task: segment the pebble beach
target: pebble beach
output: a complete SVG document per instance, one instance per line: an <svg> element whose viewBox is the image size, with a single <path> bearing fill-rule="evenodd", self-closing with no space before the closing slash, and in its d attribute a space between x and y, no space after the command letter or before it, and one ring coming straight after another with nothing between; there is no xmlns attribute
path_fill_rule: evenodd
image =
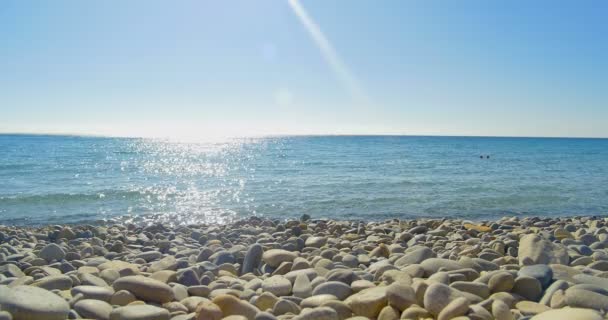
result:
<svg viewBox="0 0 608 320"><path fill-rule="evenodd" d="M507 320L522 319L545 320L605 320L608 306L608 219L600 217L555 218L507 217L494 221L475 222L453 219L392 220L369 222L317 219L305 215L298 219L284 221L253 217L221 225L172 226L160 223L147 224L61 225L38 227L0 226L0 320L61 319L160 320L321 320L412 319Z"/></svg>

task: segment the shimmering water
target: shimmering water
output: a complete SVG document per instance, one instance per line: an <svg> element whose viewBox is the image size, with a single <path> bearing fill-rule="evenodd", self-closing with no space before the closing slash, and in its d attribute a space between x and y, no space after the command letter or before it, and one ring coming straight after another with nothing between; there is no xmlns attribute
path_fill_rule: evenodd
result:
<svg viewBox="0 0 608 320"><path fill-rule="evenodd" d="M350 136L288 137L225 140L220 142L184 143L144 139L12 135L0 135L0 224L42 224L88 222L121 216L154 218L176 223L202 222L220 222L240 216L261 215L282 218L299 216L305 213L318 217L371 220L392 217L463 217L471 219L489 219L504 215L599 215L608 213L608 139L485 138L449 137Z"/></svg>

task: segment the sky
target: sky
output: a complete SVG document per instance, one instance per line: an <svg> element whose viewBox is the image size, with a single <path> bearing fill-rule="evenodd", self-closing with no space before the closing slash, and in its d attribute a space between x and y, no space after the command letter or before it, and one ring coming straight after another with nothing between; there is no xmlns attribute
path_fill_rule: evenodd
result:
<svg viewBox="0 0 608 320"><path fill-rule="evenodd" d="M282 134L385 134L608 137L608 2L599 0L579 1L497 1L475 0L449 1L289 0L155 1L151 0L63 1L0 0L0 132L59 133L129 136L188 137Z"/></svg>

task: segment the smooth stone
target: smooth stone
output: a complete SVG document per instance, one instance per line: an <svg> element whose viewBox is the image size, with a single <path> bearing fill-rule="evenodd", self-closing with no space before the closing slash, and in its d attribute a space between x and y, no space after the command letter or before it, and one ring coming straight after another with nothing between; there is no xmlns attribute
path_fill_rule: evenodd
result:
<svg viewBox="0 0 608 320"><path fill-rule="evenodd" d="M111 313L113 309L111 305L104 301L91 299L84 299L77 301L73 308L81 317L87 318L105 320L109 319Z"/></svg>
<svg viewBox="0 0 608 320"><path fill-rule="evenodd" d="M114 293L111 298L110 301L111 305L125 306L137 300L137 299L134 294L126 290L122 290Z"/></svg>
<svg viewBox="0 0 608 320"><path fill-rule="evenodd" d="M377 318L377 320L399 320L400 318L400 313L402 312L396 308L389 305L386 305L380 312Z"/></svg>
<svg viewBox="0 0 608 320"><path fill-rule="evenodd" d="M354 314L360 316L364 316L370 318L376 318L380 312L388 303L387 296L387 287L375 287L373 288L365 289L347 298L344 302L352 309Z"/></svg>
<svg viewBox="0 0 608 320"><path fill-rule="evenodd" d="M262 256L264 252L263 247L259 243L255 243L249 247L245 255L242 267L242 274L250 273L254 271L260 264L262 260Z"/></svg>
<svg viewBox="0 0 608 320"><path fill-rule="evenodd" d="M583 274L578 274L573 276L573 278L576 283L583 284L588 284L597 285L603 287L608 288L608 278L604 278Z"/></svg>
<svg viewBox="0 0 608 320"><path fill-rule="evenodd" d="M550 310L551 308L542 304L530 301L520 301L515 304L515 308L520 311L523 315L535 315Z"/></svg>
<svg viewBox="0 0 608 320"><path fill-rule="evenodd" d="M327 301L322 304L321 306L329 307L336 311L340 320L343 320L348 318L352 316L352 309L345 303L343 301L331 300L332 301Z"/></svg>
<svg viewBox="0 0 608 320"><path fill-rule="evenodd" d="M453 289L446 285L438 283L433 283L429 285L424 294L424 308L437 317L440 313L452 300L456 298L456 294L454 293Z"/></svg>
<svg viewBox="0 0 608 320"><path fill-rule="evenodd" d="M294 282L294 283L292 291L294 296L302 298L307 298L311 296L312 294L312 286L308 276L304 274L298 274Z"/></svg>
<svg viewBox="0 0 608 320"><path fill-rule="evenodd" d="M180 271L177 275L177 282L187 287L201 285L200 280L196 272L192 269L185 269L187 270Z"/></svg>
<svg viewBox="0 0 608 320"><path fill-rule="evenodd" d="M540 282L535 278L525 276L521 276L516 279L513 287L511 292L519 295L525 298L526 300L537 301L541 298L543 292L542 287Z"/></svg>
<svg viewBox="0 0 608 320"><path fill-rule="evenodd" d="M555 244L550 241L535 234L527 234L522 237L519 242L518 257L520 265L549 264L560 264L567 265L569 261L569 258L566 247L560 244Z"/></svg>
<svg viewBox="0 0 608 320"><path fill-rule="evenodd" d="M569 286L567 282L562 280L558 280L553 283L546 289L544 294L539 303L543 304L547 306L550 306L550 302L553 295L557 290L566 290Z"/></svg>
<svg viewBox="0 0 608 320"><path fill-rule="evenodd" d="M150 262L161 259L163 254L157 251L145 251L135 255L135 259L142 259L146 261L146 262Z"/></svg>
<svg viewBox="0 0 608 320"><path fill-rule="evenodd" d="M269 292L265 292L263 293L257 297L253 303L256 307L262 310L272 309L274 305L279 299L277 296Z"/></svg>
<svg viewBox="0 0 608 320"><path fill-rule="evenodd" d="M109 286L108 285L106 281L92 274L86 273L82 274L80 274L79 278L82 285L105 286Z"/></svg>
<svg viewBox="0 0 608 320"><path fill-rule="evenodd" d="M168 310L154 306L143 304L138 305L131 305L117 308L113 310L110 314L110 320L170 320L170 314Z"/></svg>
<svg viewBox="0 0 608 320"><path fill-rule="evenodd" d="M209 301L209 299L203 297L191 296L193 297L188 297L184 299L180 300L180 303L185 306L188 310L188 312L195 312L197 305L203 302Z"/></svg>
<svg viewBox="0 0 608 320"><path fill-rule="evenodd" d="M401 317L401 319L407 320L414 319L433 319L433 316L425 309L417 305L413 305L408 308L402 312ZM369 318L364 318L367 319Z"/></svg>
<svg viewBox="0 0 608 320"><path fill-rule="evenodd" d="M332 295L326 294L322 294L324 295L319 295L313 296L306 298L301 301L300 306L303 308L312 308L320 306L327 301L338 300L338 298Z"/></svg>
<svg viewBox="0 0 608 320"><path fill-rule="evenodd" d="M200 285L196 286L189 286L187 290L189 295L192 296L208 297L211 292L211 288L207 286L203 285Z"/></svg>
<svg viewBox="0 0 608 320"><path fill-rule="evenodd" d="M311 236L306 239L305 244L306 247L311 247L320 248L326 244L328 239L326 238L328 237L316 236Z"/></svg>
<svg viewBox="0 0 608 320"><path fill-rule="evenodd" d="M604 295L608 295L608 290L602 287L590 284L576 284L571 286L568 288L575 289L581 289L590 291ZM562 289L564 290L568 289L566 288L567 289Z"/></svg>
<svg viewBox="0 0 608 320"><path fill-rule="evenodd" d="M115 292L112 288L108 287L104 287L90 286L85 285L83 286L77 286L72 288L71 291L72 296L76 296L78 294L82 294L84 299L92 299L101 300L106 302L110 302L112 297Z"/></svg>
<svg viewBox="0 0 608 320"><path fill-rule="evenodd" d="M47 245L39 252L38 257L42 258L48 262L50 262L54 260L58 261L63 260L66 255L65 251L58 245L54 243L51 243Z"/></svg>
<svg viewBox="0 0 608 320"><path fill-rule="evenodd" d="M172 288L163 282L142 276L127 276L119 279L114 282L113 287L115 291L125 290L129 291L139 298L145 301L150 301L160 303L171 302L174 298L174 294Z"/></svg>
<svg viewBox="0 0 608 320"><path fill-rule="evenodd" d="M294 302L284 299L279 299L275 304L272 309L273 310L273 314L279 316L287 313L298 314L300 313L300 307Z"/></svg>
<svg viewBox="0 0 608 320"><path fill-rule="evenodd" d="M0 286L0 309L11 313L14 320L27 320L34 319L57 320L65 320L70 310L68 303L63 299L57 295L44 289L30 286L19 286L12 288L4 287Z"/></svg>
<svg viewBox="0 0 608 320"><path fill-rule="evenodd" d="M339 281L349 285L354 281L357 280L358 276L351 270L347 269L334 269L329 272L326 276L327 280L330 281Z"/></svg>
<svg viewBox="0 0 608 320"><path fill-rule="evenodd" d="M425 260L420 263L421 267L425 270L425 276L428 277L439 271L439 269L443 269L446 271L451 271L461 269L464 267L456 261L451 260L447 259L437 258L430 258Z"/></svg>
<svg viewBox="0 0 608 320"><path fill-rule="evenodd" d="M552 264L548 266L552 269L553 273L553 280L563 280L569 282L577 282L574 278L574 276L581 274L580 270L569 266L556 264Z"/></svg>
<svg viewBox="0 0 608 320"><path fill-rule="evenodd" d="M283 262L292 262L297 256L297 254L286 250L280 249L272 249L263 253L262 260L267 264L272 267L277 267Z"/></svg>
<svg viewBox="0 0 608 320"><path fill-rule="evenodd" d="M453 300L446 306L444 307L438 315L437 320L449 320L461 316L465 315L469 309L470 302L464 297L460 297Z"/></svg>
<svg viewBox="0 0 608 320"><path fill-rule="evenodd" d="M549 305L552 309L556 309L563 308L567 306L565 299L565 291L560 289L555 292L554 293L551 297L550 305Z"/></svg>
<svg viewBox="0 0 608 320"><path fill-rule="evenodd" d="M169 270L160 270L162 271L157 271L151 274L149 277L156 280L160 281L164 283L177 282L177 274L175 271ZM104 272L106 271L105 269Z"/></svg>
<svg viewBox="0 0 608 320"><path fill-rule="evenodd" d="M463 281L456 281L452 283L449 286L457 290L474 294L484 299L488 298L490 295L490 289L488 285L484 283L473 282Z"/></svg>
<svg viewBox="0 0 608 320"><path fill-rule="evenodd" d="M195 311L195 320L221 320L223 317L223 312L219 306L212 302L207 300L207 301L200 302Z"/></svg>
<svg viewBox="0 0 608 320"><path fill-rule="evenodd" d="M352 293L351 287L346 284L342 282L334 281L330 281L323 283L314 288L312 295L330 294L336 296L338 299L343 300L350 296Z"/></svg>
<svg viewBox="0 0 608 320"><path fill-rule="evenodd" d="M423 246L424 247L419 247L415 250L408 252L402 257L395 261L395 266L400 267L406 266L414 264L419 264L424 261L430 258L436 257L436 254L429 247Z"/></svg>
<svg viewBox="0 0 608 320"><path fill-rule="evenodd" d="M549 266L541 264L537 264L535 265L523 266L518 272L518 276L526 276L531 277L537 279L540 283L543 289L547 288L551 283L553 276L553 271Z"/></svg>
<svg viewBox="0 0 608 320"><path fill-rule="evenodd" d="M1 274L7 277L12 277L19 278L24 277L26 276L18 266L9 263L9 264L4 265L0 265L0 274Z"/></svg>
<svg viewBox="0 0 608 320"><path fill-rule="evenodd" d="M303 269L299 270L291 271L284 275L284 277L291 281L293 283L298 275L302 274L306 275L309 279L311 281L315 279L318 275L318 273L314 268L310 268L308 269Z"/></svg>
<svg viewBox="0 0 608 320"><path fill-rule="evenodd" d="M575 308L585 308L597 310L608 310L608 296L597 293L591 291L580 289L573 289L571 288L565 291L565 303L569 306Z"/></svg>
<svg viewBox="0 0 608 320"><path fill-rule="evenodd" d="M603 320L603 317L598 313L594 311L589 309L575 308L565 308L563 309L550 310L539 314L532 317L531 320Z"/></svg>
<svg viewBox="0 0 608 320"><path fill-rule="evenodd" d="M31 284L33 286L41 288L48 290L69 290L71 287L72 289L73 281L69 276L63 275L56 275L54 276L48 276L41 279Z"/></svg>
<svg viewBox="0 0 608 320"><path fill-rule="evenodd" d="M256 314L255 320L278 320L277 317L272 314L268 312L260 312ZM206 319L195 319L198 320L208 320ZM211 319L209 320L213 320L215 319Z"/></svg>
<svg viewBox="0 0 608 320"><path fill-rule="evenodd" d="M246 301L243 301L238 298L231 295L224 294L216 297L211 301L219 306L224 316L236 315L240 315L245 317L250 320L254 319L256 315L260 310L253 305Z"/></svg>
<svg viewBox="0 0 608 320"><path fill-rule="evenodd" d="M277 296L285 296L290 294L292 289L292 285L290 281L284 277L279 275L275 275L263 280L262 285L262 289L265 291L270 292Z"/></svg>
<svg viewBox="0 0 608 320"><path fill-rule="evenodd" d="M292 318L292 320L340 320L336 311L329 307L318 307L308 310L303 310L299 315Z"/></svg>
<svg viewBox="0 0 608 320"><path fill-rule="evenodd" d="M490 277L488 284L489 289L492 293L501 292L508 292L512 289L515 284L515 279L511 273L505 271L501 271L496 273Z"/></svg>
<svg viewBox="0 0 608 320"><path fill-rule="evenodd" d="M158 261L153 262L148 269L147 272L153 273L156 272L166 270L174 271L177 267L177 261L174 256L168 256L163 258Z"/></svg>
<svg viewBox="0 0 608 320"><path fill-rule="evenodd" d="M403 311L413 304L417 304L416 294L413 287L398 283L394 283L389 285L386 291L388 305L392 306L396 308L401 311Z"/></svg>
<svg viewBox="0 0 608 320"><path fill-rule="evenodd" d="M492 315L494 316L495 320L514 320L515 318L509 307L506 303L501 300L494 300L491 307Z"/></svg>

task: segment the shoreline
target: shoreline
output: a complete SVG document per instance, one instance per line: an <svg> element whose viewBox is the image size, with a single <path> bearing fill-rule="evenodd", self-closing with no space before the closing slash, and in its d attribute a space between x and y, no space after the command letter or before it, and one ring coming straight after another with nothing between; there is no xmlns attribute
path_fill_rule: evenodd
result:
<svg viewBox="0 0 608 320"><path fill-rule="evenodd" d="M317 219L304 215L298 220L250 217L223 224L168 225L160 223L141 225L113 221L99 225L0 226L0 319L134 319L145 314L151 319L173 320L208 319L250 320L375 319L387 320L408 319L602 319L608 304L608 219L602 216L548 217L505 217L494 221L426 218L376 221Z"/></svg>

